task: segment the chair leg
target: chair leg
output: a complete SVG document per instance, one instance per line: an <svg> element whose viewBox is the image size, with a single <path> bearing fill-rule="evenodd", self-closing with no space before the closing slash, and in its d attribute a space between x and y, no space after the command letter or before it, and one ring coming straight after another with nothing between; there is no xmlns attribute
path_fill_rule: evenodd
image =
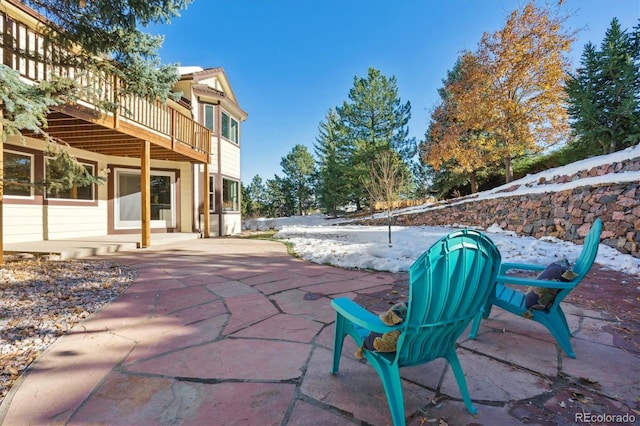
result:
<svg viewBox="0 0 640 426"><path fill-rule="evenodd" d="M399 368L395 365L389 366L383 363L377 363L377 365L372 365L377 371L381 379L386 394L390 412L394 426L405 425L405 416L404 401Z"/></svg>
<svg viewBox="0 0 640 426"><path fill-rule="evenodd" d="M466 407L468 411L472 414L476 414L477 410L471 400L469 395L465 377L458 358L454 348L450 353L447 359L456 379L461 394Z"/></svg>
<svg viewBox="0 0 640 426"><path fill-rule="evenodd" d="M545 315L542 315L536 320L546 327L569 358L577 358L574 352L570 341L571 335L566 318L559 306L557 309L552 311Z"/></svg>
<svg viewBox="0 0 640 426"><path fill-rule="evenodd" d="M482 319L488 318L492 309L493 304L491 302L487 302L482 312L478 313L474 318L469 336L469 339L475 339L477 335Z"/></svg>
<svg viewBox="0 0 640 426"><path fill-rule="evenodd" d="M482 318L482 313L479 313L474 317L469 335L469 339L475 339L477 335Z"/></svg>
<svg viewBox="0 0 640 426"><path fill-rule="evenodd" d="M333 353L332 374L336 374L339 370L340 361L344 340L346 336L345 325L345 318L337 312L336 316L336 320L334 326L334 338Z"/></svg>

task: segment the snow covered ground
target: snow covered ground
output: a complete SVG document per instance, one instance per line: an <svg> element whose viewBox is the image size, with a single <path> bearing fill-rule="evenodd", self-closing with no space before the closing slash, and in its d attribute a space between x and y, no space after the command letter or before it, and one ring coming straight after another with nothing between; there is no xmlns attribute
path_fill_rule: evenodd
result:
<svg viewBox="0 0 640 426"><path fill-rule="evenodd" d="M415 227L392 227L392 246L388 246L388 230L386 226L360 226L355 220L332 219L319 214L275 219L262 218L245 221L242 228L249 230L279 230L274 237L292 243L294 251L304 259L318 263L350 268L356 268L395 272L408 270L411 264L427 249L441 237L461 226L456 224L446 227L421 226ZM640 145L610 155L595 157L541 173L527 176L504 186L480 193L474 200L539 192L559 191L582 185L609 182L640 181L640 172L630 172L605 175L562 184L538 185L539 179L544 176L549 180L555 176L568 175L600 165L640 156ZM565 256L570 262L575 261L583 246L554 238L537 239L532 237L523 237L501 229L495 224L482 232L492 239L500 251L504 261L531 263L546 265ZM610 269L620 271L640 277L640 260L630 255L625 255L610 247L600 244L596 262ZM422 205L399 210L396 214L420 212L433 207L429 205ZM499 190L519 184L519 188L515 191L504 193Z"/></svg>

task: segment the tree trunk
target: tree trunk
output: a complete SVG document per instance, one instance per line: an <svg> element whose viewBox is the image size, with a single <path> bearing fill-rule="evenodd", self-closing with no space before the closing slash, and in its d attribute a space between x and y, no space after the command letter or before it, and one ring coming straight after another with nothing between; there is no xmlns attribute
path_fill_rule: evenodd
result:
<svg viewBox="0 0 640 426"><path fill-rule="evenodd" d="M372 217L374 216L375 212L375 200L371 195L370 198L370 212Z"/></svg>
<svg viewBox="0 0 640 426"><path fill-rule="evenodd" d="M387 212L387 216L388 234L388 246L390 247L392 246L391 231L391 210L388 210Z"/></svg>
<svg viewBox="0 0 640 426"><path fill-rule="evenodd" d="M474 194L478 192L478 184L477 175L475 171L472 171L470 175L470 181L471 193Z"/></svg>
<svg viewBox="0 0 640 426"><path fill-rule="evenodd" d="M504 159L505 169L505 182L508 183L512 182L513 178L513 173L512 160L510 156L506 156Z"/></svg>
<svg viewBox="0 0 640 426"><path fill-rule="evenodd" d="M3 115L3 106L0 102L0 264L5 263L3 262L4 254L4 246L3 242L4 238L3 227L3 216L4 208L3 210L4 178L4 172L3 139L2 141L3 127L2 121Z"/></svg>

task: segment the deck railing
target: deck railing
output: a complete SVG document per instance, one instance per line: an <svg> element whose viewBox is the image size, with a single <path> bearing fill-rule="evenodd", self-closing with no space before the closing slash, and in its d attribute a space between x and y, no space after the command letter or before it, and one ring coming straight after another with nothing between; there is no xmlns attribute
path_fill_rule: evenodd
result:
<svg viewBox="0 0 640 426"><path fill-rule="evenodd" d="M51 59L57 54L56 47L45 42L45 37L26 23L9 15L4 11L0 11L0 63L10 67L15 70L24 78L31 81L45 81L53 76L66 76L74 79L79 86L87 89L81 91L79 103L86 107L98 110L97 104L110 105L117 105L117 110L110 112L100 109L101 113L113 117L115 123L122 119L142 127L176 144L183 144L200 153L210 153L210 144L211 134L209 129L171 106L158 100L150 101L132 94L124 95L119 94L117 89L120 85L117 77L96 71L85 71L72 66L63 66L55 64Z"/></svg>

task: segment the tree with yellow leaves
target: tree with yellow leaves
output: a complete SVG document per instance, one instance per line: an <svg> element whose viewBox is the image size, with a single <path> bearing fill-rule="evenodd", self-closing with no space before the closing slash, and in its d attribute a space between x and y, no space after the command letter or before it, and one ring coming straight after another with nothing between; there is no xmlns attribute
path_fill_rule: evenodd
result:
<svg viewBox="0 0 640 426"><path fill-rule="evenodd" d="M489 161L496 156L504 162L506 183L513 180L512 160L527 153L538 152L565 139L569 130L566 108L566 94L564 90L565 73L569 64L566 56L576 33L565 32L562 27L566 19L545 8L537 8L533 1L521 8L511 13L503 29L491 34L484 34L475 53L466 52L461 59L461 75L445 87L454 107L451 120L464 129L463 136L456 141L456 132L442 133L451 139L437 137L431 142L445 142L440 152L456 152L455 158L458 164L465 161ZM476 158L470 155L470 149L477 138L479 143Z"/></svg>
<svg viewBox="0 0 640 426"><path fill-rule="evenodd" d="M484 65L489 83L488 92L480 104L461 103L460 109L475 109L474 115L483 114L478 127L494 135L498 143L497 147L505 167L506 183L512 180L512 159L528 152L535 152L566 139L569 131L564 84L569 63L566 55L576 34L563 31L563 25L566 19L545 8L539 9L531 1L523 8L511 13L504 28L492 34L484 33L477 54L480 62Z"/></svg>
<svg viewBox="0 0 640 426"><path fill-rule="evenodd" d="M423 161L433 167L436 172L444 168L449 172L460 176L469 181L472 193L476 193L478 189L477 172L494 162L500 159L496 153L496 141L490 134L475 126L475 122L464 116L459 110L457 100L459 96L482 96L487 90L488 81L478 69L481 65L474 54L466 52L459 59L452 70L448 72L447 78L444 82L444 87L438 90L441 100L432 113L430 125L425 137Z"/></svg>

